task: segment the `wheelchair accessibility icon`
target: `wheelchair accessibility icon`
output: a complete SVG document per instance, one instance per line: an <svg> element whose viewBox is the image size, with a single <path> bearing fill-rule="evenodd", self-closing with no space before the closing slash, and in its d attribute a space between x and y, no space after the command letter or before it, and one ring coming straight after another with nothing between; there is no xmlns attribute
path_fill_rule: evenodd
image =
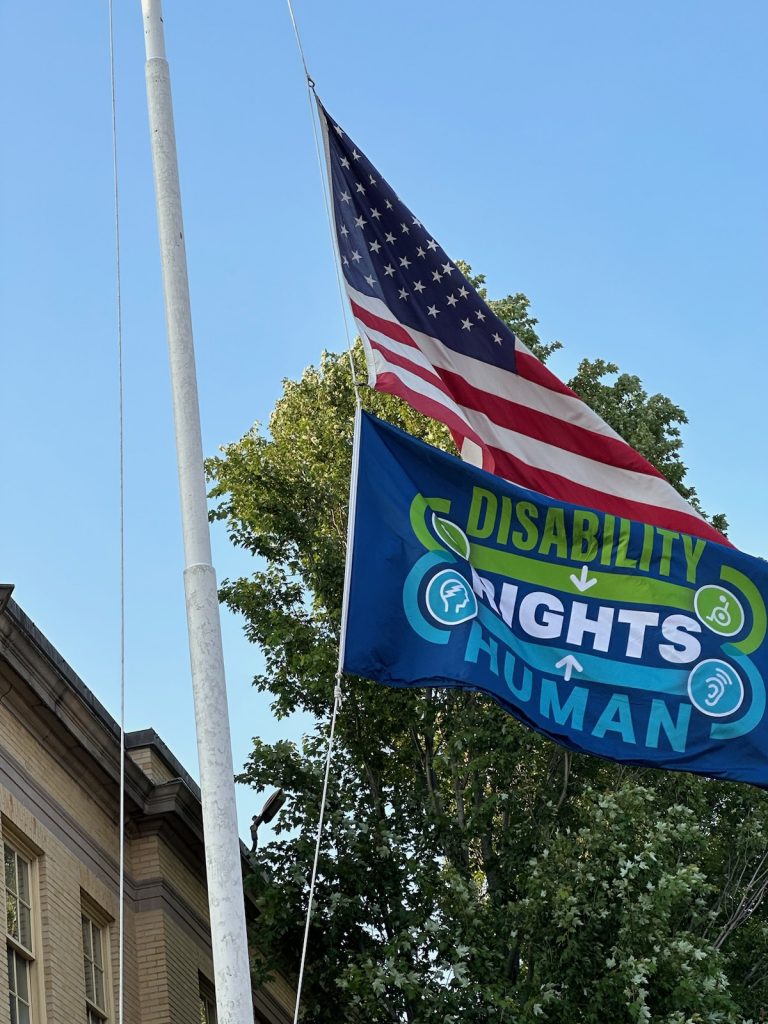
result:
<svg viewBox="0 0 768 1024"><path fill-rule="evenodd" d="M696 613L699 618L707 627L720 636L729 637L736 635L743 627L745 620L744 611L740 602L733 593L720 585L710 584L699 588L695 594L694 603Z"/></svg>

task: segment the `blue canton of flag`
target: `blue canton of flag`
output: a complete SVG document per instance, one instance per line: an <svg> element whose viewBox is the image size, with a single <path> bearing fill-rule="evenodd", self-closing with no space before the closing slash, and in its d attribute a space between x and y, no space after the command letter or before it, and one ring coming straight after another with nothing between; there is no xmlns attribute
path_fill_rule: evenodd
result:
<svg viewBox="0 0 768 1024"><path fill-rule="evenodd" d="M323 111L330 129L328 144L339 253L346 281L355 290L383 301L389 309L395 311L400 322L414 329L431 333L439 330L442 343L458 352L479 356L491 364L513 371L515 364L515 335L491 310L430 234L382 178L366 156L355 147L340 127Z"/></svg>

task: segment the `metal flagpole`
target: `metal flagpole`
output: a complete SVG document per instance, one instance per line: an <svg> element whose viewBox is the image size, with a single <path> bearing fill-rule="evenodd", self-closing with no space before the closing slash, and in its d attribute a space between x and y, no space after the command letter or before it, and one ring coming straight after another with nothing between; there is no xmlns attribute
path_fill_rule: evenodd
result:
<svg viewBox="0 0 768 1024"><path fill-rule="evenodd" d="M200 772L210 916L218 1018L220 1024L254 1024L229 724L216 579L212 565L187 270L169 71L165 51L160 0L142 0L146 55L146 81L170 361L185 558L184 581Z"/></svg>

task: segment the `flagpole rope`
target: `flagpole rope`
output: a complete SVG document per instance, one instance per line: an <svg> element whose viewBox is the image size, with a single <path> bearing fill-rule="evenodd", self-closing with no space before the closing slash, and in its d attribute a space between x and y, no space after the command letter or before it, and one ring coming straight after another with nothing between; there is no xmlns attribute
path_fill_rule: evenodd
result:
<svg viewBox="0 0 768 1024"><path fill-rule="evenodd" d="M111 108L115 260L115 284L118 384L119 474L119 604L120 634L119 643L120 675L119 826L118 941L118 1024L124 1023L124 970L125 948L124 893L125 863L125 487L123 334L121 268L121 247L116 103L116 85L113 0L109 0L108 7Z"/></svg>
<svg viewBox="0 0 768 1024"><path fill-rule="evenodd" d="M298 25L292 5L291 0L287 0L287 4L294 32L297 45L305 74L307 80L312 88L315 83L309 73Z"/></svg>
<svg viewBox="0 0 768 1024"><path fill-rule="evenodd" d="M347 554L337 670L335 676L334 697L315 846L296 995L293 1024L298 1024L311 921L314 904L314 897L324 822L337 716L343 702L342 679L347 601L351 563L352 540L354 528L354 496L356 492L361 408L361 395L355 369L347 303L342 280L332 213L326 181L318 131L315 83L309 71L297 21L291 0L286 0L307 87L307 97L322 195L333 255L342 320L344 327L351 377L355 398L354 436L347 538Z"/></svg>
<svg viewBox="0 0 768 1024"><path fill-rule="evenodd" d="M306 917L293 1024L297 1024L299 1014L310 927L314 901L314 894L325 813L336 720L343 701L342 683L346 632L348 597L351 575L353 543L355 523L355 512L359 462L360 434L362 410L359 393L357 393L354 427L353 453L350 480L345 573L337 669L335 676L334 701L325 766L325 771Z"/></svg>
<svg viewBox="0 0 768 1024"><path fill-rule="evenodd" d="M305 925L293 1022L297 1024L300 1010L303 981L311 920L313 907L314 895L324 819L336 721L339 708L341 704L341 694L340 683L338 677L334 693L334 701L325 766L325 771L312 872Z"/></svg>
<svg viewBox="0 0 768 1024"><path fill-rule="evenodd" d="M361 401L354 363L352 343L348 317L349 313L348 304L344 291L339 259L336 246L336 238L332 213L329 201L329 192L323 171L324 167L319 138L315 104L313 101L316 97L315 82L309 72L298 26L291 0L286 0L307 85L307 97L314 141L318 170L332 251L342 318L344 328L351 375L357 406Z"/></svg>

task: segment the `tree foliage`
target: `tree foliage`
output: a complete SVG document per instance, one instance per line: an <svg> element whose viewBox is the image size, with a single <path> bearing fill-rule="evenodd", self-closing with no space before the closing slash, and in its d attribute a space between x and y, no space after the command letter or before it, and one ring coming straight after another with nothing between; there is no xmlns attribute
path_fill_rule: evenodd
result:
<svg viewBox="0 0 768 1024"><path fill-rule="evenodd" d="M482 695L446 690L400 691L348 677L339 718L305 981L303 1020L312 1024L416 1022L420 1024L532 1024L543 1020L569 1024L710 1024L765 1019L768 1006L768 921L761 902L768 882L768 802L760 790L676 774L638 770L568 753L527 730ZM317 825L339 638L354 395L349 358L326 354L297 381L286 381L265 435L257 427L209 463L217 519L225 523L233 542L259 558L253 576L223 582L222 599L244 617L246 635L264 651L265 668L254 684L272 695L275 714L308 711L318 724L300 745L284 741L271 745L257 739L240 779L259 789L282 786L292 798L279 817L277 838L257 852L250 885L261 909L255 938L265 957L253 967L260 978L280 962L298 963ZM683 411L662 395L647 396L639 380L602 361L582 362L571 385L688 495L680 455ZM364 407L437 445L452 447L446 431L393 398L363 388ZM517 294L493 303L497 311L544 360L558 345L539 342L525 296ZM362 352L354 350L355 377L364 380Z"/></svg>

